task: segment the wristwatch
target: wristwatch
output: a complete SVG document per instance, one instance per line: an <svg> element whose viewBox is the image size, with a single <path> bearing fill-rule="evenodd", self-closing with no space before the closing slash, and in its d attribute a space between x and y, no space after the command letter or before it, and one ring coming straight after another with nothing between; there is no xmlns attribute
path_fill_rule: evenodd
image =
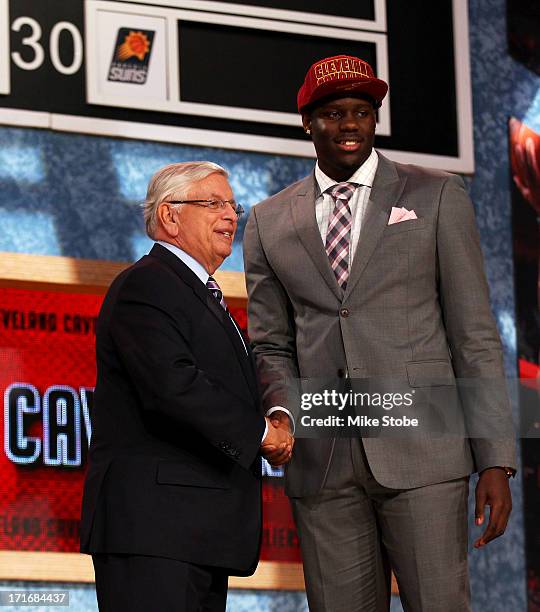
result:
<svg viewBox="0 0 540 612"><path fill-rule="evenodd" d="M515 477L516 471L515 469L505 466L495 466L505 471L505 473L508 479L512 478L510 477Z"/></svg>

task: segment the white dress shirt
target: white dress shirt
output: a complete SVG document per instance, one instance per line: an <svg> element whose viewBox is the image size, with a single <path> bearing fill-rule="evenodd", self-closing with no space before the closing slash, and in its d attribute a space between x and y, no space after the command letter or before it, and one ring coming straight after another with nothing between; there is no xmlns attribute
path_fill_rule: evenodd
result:
<svg viewBox="0 0 540 612"><path fill-rule="evenodd" d="M349 257L349 269L352 263L358 242L362 224L366 211L373 182L378 165L378 155L373 148L370 155L346 182L359 184L349 202L352 218L351 235ZM323 244L326 244L327 228L335 206L334 200L327 190L339 183L326 175L320 168L317 161L315 169L315 177L319 192L315 202L316 217Z"/></svg>

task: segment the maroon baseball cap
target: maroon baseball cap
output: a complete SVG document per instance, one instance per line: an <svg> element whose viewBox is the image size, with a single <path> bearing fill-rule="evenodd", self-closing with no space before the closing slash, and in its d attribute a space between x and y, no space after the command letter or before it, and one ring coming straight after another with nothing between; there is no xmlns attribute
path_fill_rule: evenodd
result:
<svg viewBox="0 0 540 612"><path fill-rule="evenodd" d="M325 97L336 94L342 94L346 96L351 93L364 93L372 97L378 107L388 91L388 86L386 82L375 77L373 70L368 63L354 56L339 55L320 60L314 63L309 69L297 97L298 110L301 114L306 107Z"/></svg>

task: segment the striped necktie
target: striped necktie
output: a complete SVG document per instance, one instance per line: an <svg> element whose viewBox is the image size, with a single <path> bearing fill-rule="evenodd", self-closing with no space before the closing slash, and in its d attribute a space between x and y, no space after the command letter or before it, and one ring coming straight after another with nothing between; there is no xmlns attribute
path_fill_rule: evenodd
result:
<svg viewBox="0 0 540 612"><path fill-rule="evenodd" d="M209 291L219 303L228 315L240 339L246 355L249 355L245 342L239 327L229 311L225 300L222 292L218 284L213 277L210 276L206 284L207 288Z"/></svg>
<svg viewBox="0 0 540 612"><path fill-rule="evenodd" d="M343 182L335 185L329 190L330 194L334 200L335 206L328 225L325 248L332 268L339 286L345 291L347 284L349 273L349 264L350 242L352 222L352 216L349 204L350 199L353 195L358 185L351 183Z"/></svg>
<svg viewBox="0 0 540 612"><path fill-rule="evenodd" d="M227 305L222 292L218 284L212 276L210 276L206 284L207 288L214 297L225 311L228 312Z"/></svg>

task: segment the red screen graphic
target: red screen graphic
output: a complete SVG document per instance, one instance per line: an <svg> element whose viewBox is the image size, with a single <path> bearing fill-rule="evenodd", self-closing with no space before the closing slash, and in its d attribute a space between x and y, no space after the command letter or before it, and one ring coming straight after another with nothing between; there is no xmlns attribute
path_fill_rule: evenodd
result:
<svg viewBox="0 0 540 612"><path fill-rule="evenodd" d="M96 373L94 345L96 320L103 297L97 295L0 288L0 390L3 400L3 417L1 427L3 449L0 455L0 550L77 552L79 547L79 518L90 427L89 417L92 407ZM263 543L261 558L265 560L292 562L300 562L298 542L288 502L283 490L282 478L266 464L263 485ZM232 309L233 315L245 331L247 314L244 309Z"/></svg>
<svg viewBox="0 0 540 612"><path fill-rule="evenodd" d="M81 388L83 397L90 395L95 384L94 327L102 296L10 289L0 289L1 302L0 339L0 389L3 399L3 452L0 457L0 549L16 550L78 551L79 517L85 458L88 443L81 401ZM57 411L65 411L66 426L57 431L48 428L49 445L45 440L44 423L46 404L49 408L49 416ZM22 402L24 410L17 410Z"/></svg>

